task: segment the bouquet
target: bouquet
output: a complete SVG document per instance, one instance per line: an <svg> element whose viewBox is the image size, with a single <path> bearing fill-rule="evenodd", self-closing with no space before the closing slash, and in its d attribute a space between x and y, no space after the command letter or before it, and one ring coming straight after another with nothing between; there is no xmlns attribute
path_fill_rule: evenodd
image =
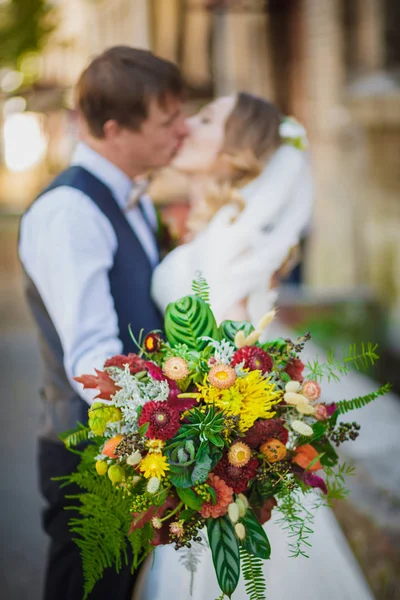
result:
<svg viewBox="0 0 400 600"><path fill-rule="evenodd" d="M200 276L193 284L193 293L168 306L165 317L165 340L159 332L151 332L137 341L138 354L118 355L107 360L102 371L75 378L87 388L97 388L99 393L88 414L88 423L62 435L65 444L81 454L81 462L77 472L65 478L65 484L74 483L80 486L78 515L71 519L70 526L82 553L86 597L107 566L119 567L129 561L134 571L158 544L172 544L193 557L185 563L192 569L200 546L211 553L222 596L232 596L242 572L249 598L265 598L266 587L262 569L263 561L270 558L271 550L265 524L273 510L278 511L283 528L290 531L292 555L306 554L314 511L304 508L304 497L313 491L319 503L344 496L344 479L353 469L339 460L336 448L343 441L356 439L359 433L357 422L344 423L338 418L348 411L361 407L388 391L388 384L364 397L327 404L322 399L320 383L325 375L329 379L345 375L353 364L357 368L366 367L377 359L376 348L370 344L358 350L353 345L340 361L330 354L326 362L302 363L300 354L310 337L308 333L294 341L282 338L262 343L259 339L275 314L267 313L254 328L249 322L224 321L218 326L208 302L208 286Z"/></svg>

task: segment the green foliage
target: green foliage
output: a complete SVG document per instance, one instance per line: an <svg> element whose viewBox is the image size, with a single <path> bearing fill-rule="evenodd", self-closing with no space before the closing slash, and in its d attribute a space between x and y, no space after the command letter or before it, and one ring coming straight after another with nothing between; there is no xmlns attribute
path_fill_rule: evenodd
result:
<svg viewBox="0 0 400 600"><path fill-rule="evenodd" d="M266 593L266 586L262 566L263 568L263 563L261 559L256 557L251 554L241 545L240 550L241 569L245 583L246 592L250 600L266 600L265 591Z"/></svg>
<svg viewBox="0 0 400 600"><path fill-rule="evenodd" d="M327 353L327 361L324 363L319 363L318 359L308 363L306 366L307 370L307 377L320 382L326 376L329 382L330 380L340 381L340 376L344 376L351 372L351 365L358 371L362 370L367 371L380 357L376 354L377 344L368 343L367 345L361 342L361 348L358 348L357 344L351 344L346 352L343 347L341 361L335 357L334 349Z"/></svg>
<svg viewBox="0 0 400 600"><path fill-rule="evenodd" d="M206 521L209 542L216 574L220 588L226 595L230 597L237 587L240 575L240 561L239 544L232 524L229 518L225 516L215 519L211 518Z"/></svg>
<svg viewBox="0 0 400 600"><path fill-rule="evenodd" d="M102 436L109 422L117 422L121 420L122 416L121 410L114 406L110 406L101 402L94 402L88 412L88 424L91 431L97 436Z"/></svg>
<svg viewBox="0 0 400 600"><path fill-rule="evenodd" d="M254 329L253 325L246 321L241 321L223 320L219 327L219 331L222 338L234 342L235 336L238 331L243 330L245 336L247 337Z"/></svg>
<svg viewBox="0 0 400 600"><path fill-rule="evenodd" d="M181 501L187 506L193 510L198 511L201 509L203 502L192 489L183 489L177 488L177 493Z"/></svg>
<svg viewBox="0 0 400 600"><path fill-rule="evenodd" d="M287 531L289 537L292 541L289 544L289 550L291 557L303 556L308 558L307 552L307 548L311 547L309 539L313 532L312 527L314 523L314 513L306 508L304 504L303 493L299 491L294 492L284 486L278 495L279 501L278 505L274 510L280 512L282 516L278 521L278 523L284 531Z"/></svg>
<svg viewBox="0 0 400 600"><path fill-rule="evenodd" d="M353 466L346 463L338 464L336 470L329 466L324 466L324 469L326 477L326 482L328 493L326 499L329 506L333 500L340 500L345 498L349 493L345 486L345 477L354 476L355 472L355 468Z"/></svg>
<svg viewBox="0 0 400 600"><path fill-rule="evenodd" d="M90 432L90 428L78 422L78 427L72 430L67 430L69 431L64 432L59 436L67 448L73 448L86 441Z"/></svg>
<svg viewBox="0 0 400 600"><path fill-rule="evenodd" d="M208 284L202 273L198 271L195 278L192 283L192 289L193 293L200 298L209 305L209 295L210 289Z"/></svg>
<svg viewBox="0 0 400 600"><path fill-rule="evenodd" d="M84 491L76 495L66 496L72 500L70 509L79 514L70 519L69 524L76 543L80 549L82 557L85 587L84 586L85 599L101 577L105 568L112 567L119 571L123 565L128 564L130 559L127 550L130 545L133 554L132 569L137 568L144 559L149 550L143 550L147 546L146 542L151 538L151 528L146 525L143 529L135 531L128 536L128 532L132 519L130 508L132 497L124 494L122 490L114 486L108 478L98 476L95 470L95 457L99 449L94 445L90 445L82 454L82 459L77 471L64 479L64 484L74 483Z"/></svg>
<svg viewBox="0 0 400 600"><path fill-rule="evenodd" d="M183 298L167 306L165 317L165 333L168 341L172 347L185 343L191 349L199 351L203 350L209 343L201 338L207 336L219 341L219 336L217 324L214 316L210 308L206 302L197 296L191 295Z"/></svg>
<svg viewBox="0 0 400 600"><path fill-rule="evenodd" d="M218 449L225 443L219 433L223 429L223 415L216 413L215 409L212 407L204 413L195 409L187 417L188 423L180 427L179 434L167 443L166 450L171 473L170 478L173 484L178 487L187 488L195 484L205 482L212 467L220 458L222 453Z"/></svg>
<svg viewBox="0 0 400 600"><path fill-rule="evenodd" d="M265 531L255 516L250 507L239 521L244 525L246 532L246 536L242 543L243 548L249 553L256 557L263 559L270 559L271 547Z"/></svg>
<svg viewBox="0 0 400 600"><path fill-rule="evenodd" d="M351 400L344 400L337 402L337 409L340 414L344 414L350 411L361 408L365 406L379 397L384 395L390 392L391 388L391 384L388 383L383 385L376 391L361 397L356 398Z"/></svg>
<svg viewBox="0 0 400 600"><path fill-rule="evenodd" d="M320 460L321 464L325 467L331 467L335 466L338 462L339 458L334 448L327 438L323 438L313 442L313 446L320 456Z"/></svg>
<svg viewBox="0 0 400 600"><path fill-rule="evenodd" d="M296 443L296 446L301 446L307 444L312 444L324 436L327 429L327 424L320 422L316 422L311 425L313 430L313 434L309 436L300 436Z"/></svg>
<svg viewBox="0 0 400 600"><path fill-rule="evenodd" d="M54 18L55 13L54 9L47 0L11 0L0 5L0 67L4 66L14 68L18 68L20 60L28 53L32 52L36 52L42 49L47 41L50 34L55 28L53 16Z"/></svg>
<svg viewBox="0 0 400 600"><path fill-rule="evenodd" d="M203 412L196 408L192 408L190 412L186 417L187 423L181 426L177 435L173 438L172 443L183 440L190 439L198 439L202 442L209 442L214 446L221 448L224 446L224 440L221 433L224 429L224 417L223 413L219 413L213 406L209 406Z"/></svg>

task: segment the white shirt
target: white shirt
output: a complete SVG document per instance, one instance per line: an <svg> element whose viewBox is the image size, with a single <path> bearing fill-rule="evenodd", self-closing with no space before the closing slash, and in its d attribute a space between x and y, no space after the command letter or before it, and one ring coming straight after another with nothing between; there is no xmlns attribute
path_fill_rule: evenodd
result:
<svg viewBox="0 0 400 600"><path fill-rule="evenodd" d="M19 250L20 257L25 269L37 288L60 338L64 354L64 366L69 380L80 396L90 403L97 392L90 390L82 391L82 386L73 380L74 376L94 373L94 368L101 370L106 359L122 352L122 343L119 337L118 321L110 288L108 273L113 264L117 245L116 234L110 222L91 199L80 191L67 186L61 186L40 197L22 219ZM153 267L158 263L158 254L155 239L138 206L126 209L134 185L131 179L115 165L84 144L79 142L71 163L82 166L94 175L110 189L119 206L126 210L127 220L141 243ZM156 214L150 198L142 196L141 200L148 222L156 228Z"/></svg>

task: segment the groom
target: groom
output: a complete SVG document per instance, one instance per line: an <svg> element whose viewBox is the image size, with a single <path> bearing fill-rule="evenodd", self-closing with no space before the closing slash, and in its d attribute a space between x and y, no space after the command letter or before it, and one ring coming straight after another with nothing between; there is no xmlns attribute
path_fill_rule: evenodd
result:
<svg viewBox="0 0 400 600"><path fill-rule="evenodd" d="M146 331L162 328L162 319L150 295L152 270L158 261L155 211L148 197L141 195L133 180L151 169L168 165L188 133L182 110L183 86L181 75L174 65L145 51L122 46L111 48L93 60L81 76L77 85L77 102L81 128L81 138L69 168L58 176L36 199L22 218L19 249L25 277L27 298L38 328L43 371L42 398L43 402L42 423L39 445L39 470L41 490L47 502L44 518L44 529L51 539L45 583L44 600L80 600L83 596L83 580L79 550L71 539L67 523L72 514L63 507L72 503L63 496L74 492L69 489L64 492L52 478L72 472L78 466L76 456L65 449L57 436L87 418L88 403L94 395L83 391L72 377L101 368L109 356L135 351L128 330L129 323L136 338L143 327ZM126 567L118 575L109 568L90 596L90 600L130 600L134 581Z"/></svg>

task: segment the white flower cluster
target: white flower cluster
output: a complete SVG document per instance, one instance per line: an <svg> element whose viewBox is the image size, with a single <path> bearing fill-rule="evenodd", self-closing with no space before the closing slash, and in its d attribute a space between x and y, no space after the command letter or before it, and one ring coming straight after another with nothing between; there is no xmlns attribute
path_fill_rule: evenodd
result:
<svg viewBox="0 0 400 600"><path fill-rule="evenodd" d="M114 435L118 433L125 434L137 431L138 427L137 422L138 417L137 412L138 408L142 406L151 400L166 401L169 395L169 387L167 381L158 381L151 379L148 381L141 381L131 374L129 369L129 365L125 365L124 370L117 368L112 368L108 369L109 374L116 383L121 389L113 396L113 400L110 404L120 408L122 415L121 421L114 423L108 423L105 435Z"/></svg>
<svg viewBox="0 0 400 600"><path fill-rule="evenodd" d="M219 364L227 364L229 365L231 361L236 349L232 342L228 340L216 341L211 338L207 337L202 337L201 339L208 341L208 346L211 346L215 352L214 356Z"/></svg>

